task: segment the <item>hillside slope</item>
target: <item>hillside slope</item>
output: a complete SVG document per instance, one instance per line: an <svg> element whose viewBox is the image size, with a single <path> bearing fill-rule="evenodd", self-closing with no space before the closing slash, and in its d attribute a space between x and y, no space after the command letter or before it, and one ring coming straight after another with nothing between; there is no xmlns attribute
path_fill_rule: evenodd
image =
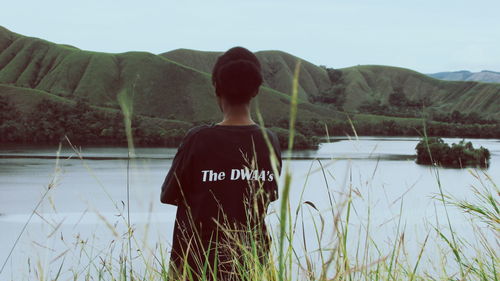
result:
<svg viewBox="0 0 500 281"><path fill-rule="evenodd" d="M379 66L372 66L368 65L341 69L346 83L346 91L347 95L346 108L354 109L367 99L377 99L387 103L389 95L397 89L401 89L409 100L416 100L428 97L433 109L445 112L449 112L456 110L467 113L476 112L488 117L495 118L500 118L500 84L485 83L470 81L465 82L453 81L443 81L431 78L425 75L410 70L395 67Z"/></svg>
<svg viewBox="0 0 500 281"><path fill-rule="evenodd" d="M38 90L73 100L80 98L88 100L91 104L104 107L118 108L117 95L122 91L128 91L133 98L135 112L146 116L183 120L190 122L217 118L220 113L215 101L209 73L176 62L165 57L143 52L130 52L119 54L111 54L85 51L75 48L51 43L40 39L25 37L0 28L0 84ZM271 119L287 116L289 102L286 94L264 87L259 98L262 104L273 104L272 109L263 106L263 116ZM318 114L334 115L328 109L307 105L300 105L300 113L305 117L322 117Z"/></svg>
<svg viewBox="0 0 500 281"><path fill-rule="evenodd" d="M106 109L117 113L118 106L117 95L126 94L133 100L133 112L140 117L143 123L165 120L173 131L176 124L184 124L178 128L184 129L194 124L220 119L220 111L215 101L210 73L219 53L180 49L157 55L145 52L129 52L116 54L86 51L72 46L52 43L41 39L22 36L0 26L0 97L7 99L21 112L31 112L40 108L37 101L49 98L54 108L56 103L70 110L76 104L89 103L95 112L93 117L105 116ZM472 134L470 128L460 124L493 124L497 120L487 120L483 118L500 119L500 84L465 81L441 81L411 70L395 67L372 65L365 65L339 69L322 68L302 59L299 80L299 101L298 120L302 123L297 127L304 135L323 134L326 124L338 134L351 130L353 126L346 121L348 116L364 128L360 133L373 134L414 134L416 123L421 123L422 107L414 105L425 101L425 110L437 121L448 123L435 130L451 136L458 132L481 136L491 129L485 125L479 128ZM299 58L281 51L260 51L256 53L261 63L264 81L258 101L266 123L276 127L286 128L293 73ZM390 99L396 91L407 101L398 105L391 104ZM102 131L95 129L95 140L115 123L111 118ZM0 130L14 130L15 125L8 127L2 119ZM458 111L461 115L460 120L451 118ZM4 107L14 112L10 105L3 103ZM177 137L181 134L176 131L170 135ZM367 110L367 104L377 110ZM61 118L56 114L46 120L53 118ZM2 115L12 119L17 116ZM13 120L18 125L24 122ZM160 140L163 134L156 134Z"/></svg>
<svg viewBox="0 0 500 281"><path fill-rule="evenodd" d="M408 69L387 66L373 65L364 65L340 69L341 76L332 81L327 70L302 60L299 83L299 94L302 99L312 101L319 95L332 95L336 93L330 89L340 84L345 92L345 102L342 109L356 112L364 102L376 100L386 104L390 94L397 90L401 90L409 100L418 100L427 97L431 102L430 106L434 111L450 112L457 110L466 113L475 112L486 118L500 118L500 84L484 83L473 81L442 81ZM299 58L280 51L260 51L256 53L261 63L266 86L284 93L290 92L292 75L296 62ZM160 55L185 65L209 73L219 54L215 52L207 52L184 49L179 49Z"/></svg>
<svg viewBox="0 0 500 281"><path fill-rule="evenodd" d="M260 51L255 53L261 63L264 80L264 86L268 87L283 93L291 93L293 73L297 62L300 58L281 51ZM318 95L321 92L331 87L331 82L328 77L326 70L306 61L302 61L301 65L299 81L299 97L305 100L310 96ZM185 49L177 49L160 55L164 57L190 67L211 74L212 68L221 52L209 52Z"/></svg>

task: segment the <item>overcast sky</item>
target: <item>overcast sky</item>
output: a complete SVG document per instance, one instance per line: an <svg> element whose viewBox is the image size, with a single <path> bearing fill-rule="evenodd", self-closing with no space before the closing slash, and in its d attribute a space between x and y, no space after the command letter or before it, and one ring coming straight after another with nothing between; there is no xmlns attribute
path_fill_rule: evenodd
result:
<svg viewBox="0 0 500 281"><path fill-rule="evenodd" d="M379 64L405 67L425 73L465 69L475 71L486 69L500 71L500 0L427 0L423 1L389 0L315 0L305 1L283 0L234 0L170 1L88 0L74 1L66 0L24 1L3 1L1 25L17 33L75 46L82 49L115 53L129 51L148 51L156 54L179 48L216 51L223 51L235 45L241 45L254 51L263 50L282 50L314 63L336 68L346 67L361 64Z"/></svg>

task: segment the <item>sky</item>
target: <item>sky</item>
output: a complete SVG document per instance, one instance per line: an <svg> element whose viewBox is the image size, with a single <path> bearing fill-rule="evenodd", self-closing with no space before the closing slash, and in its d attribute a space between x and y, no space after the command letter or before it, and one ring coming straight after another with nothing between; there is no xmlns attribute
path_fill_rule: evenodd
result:
<svg viewBox="0 0 500 281"><path fill-rule="evenodd" d="M157 54L180 48L184 48L208 51L223 51L235 46L244 46L253 51L266 50L279 50L287 52L318 65L339 68L367 64L391 65L408 68L425 73L464 70L476 71L487 70L500 71L500 15L500 0L464 0L423 0L313 0L307 1L285 0L194 0L172 1L88 0L82 1L62 0L28 1L19 0L2 2L2 16L0 24L12 31L23 35L41 38L53 42L72 45L81 49L115 53L130 51L145 51Z"/></svg>

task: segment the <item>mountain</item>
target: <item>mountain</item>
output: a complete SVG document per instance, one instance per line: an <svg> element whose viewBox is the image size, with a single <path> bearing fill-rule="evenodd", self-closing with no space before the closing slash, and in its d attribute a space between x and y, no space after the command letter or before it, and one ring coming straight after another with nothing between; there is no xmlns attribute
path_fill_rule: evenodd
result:
<svg viewBox="0 0 500 281"><path fill-rule="evenodd" d="M118 109L117 94L123 90L133 91L134 111L139 114L155 117L194 121L211 119L219 115L219 110L215 102L209 73L203 68L198 69L186 64L182 64L167 57L144 52L130 52L119 54L111 54L85 51L72 47L51 43L40 39L25 37L11 32L4 28L0 28L0 84L15 86L19 88L33 89L52 94L65 99L74 100L78 97L87 99L93 105ZM263 87L260 97L262 105L269 104L276 105L272 110L263 110L264 116L271 119L288 115L289 95L274 89ZM321 117L321 114L333 114L330 109L316 108L310 104L300 104L300 111L303 115ZM283 81L276 89L291 88L291 81ZM206 60L192 60L200 64ZM307 98L303 92L302 98Z"/></svg>
<svg viewBox="0 0 500 281"><path fill-rule="evenodd" d="M118 96L125 94L129 96L133 105L133 113L138 117L137 130L142 132L144 139L158 131L164 131L165 126L173 130L181 127L183 131L191 125L220 119L220 111L215 101L210 72L220 52L208 52L185 49L179 49L157 55L147 52L105 53L82 50L72 46L52 43L41 39L23 36L0 26L0 96L10 103L0 105L14 112L20 112L19 116L27 116L38 111L36 117L24 117L32 120L44 118L40 105L41 100L48 100L70 112L86 102L91 106L85 108L96 112L87 122L101 118L109 118L94 126L94 134L107 135L112 128L119 108ZM465 81L442 81L408 69L375 65L365 65L339 69L324 68L301 59L299 86L298 118L302 125L299 130L305 134L314 132L324 132L324 124L344 124L343 130L351 130L351 126L346 123L348 119L368 125L359 133L374 134L384 133L384 129L374 129L388 119L406 128L405 132L416 131L409 128L420 122L422 106L425 100L426 111L444 120L455 111L459 111L464 121L469 114L475 114L474 119L500 119L500 84ZM258 103L267 125L286 128L294 68L299 58L281 51L261 51L256 53L262 65L264 84L258 97ZM52 114L47 122L31 125L32 132L36 132L37 126L46 126L56 118L58 123L63 121L57 106L53 106ZM4 114L0 130L11 130L30 122L25 121L7 126L9 115ZM390 98L396 93L403 102L393 103ZM374 111L366 110L374 106L383 110ZM10 134L21 134L24 128ZM143 124L148 124L148 130L144 132ZM68 126L65 122L58 125L63 127ZM52 128L60 134L63 130Z"/></svg>
<svg viewBox="0 0 500 281"><path fill-rule="evenodd" d="M299 58L287 53L279 51L260 51L255 53L261 63L264 79L264 86L271 88L282 93L290 93L292 85L291 83L296 62ZM304 100L308 100L309 96L317 95L321 92L326 90L333 85L329 78L326 70L306 61L302 61L299 80L299 97ZM161 54L161 56L207 73L211 73L211 70L217 58L222 53L218 52L208 52L185 49L179 49Z"/></svg>
<svg viewBox="0 0 500 281"><path fill-rule="evenodd" d="M475 82L457 82L441 81L411 70L402 68L376 65L364 65L346 68L338 69L339 77L333 82L327 70L307 62L303 62L301 69L299 83L299 92L302 100L310 100L323 94L329 94L329 90L340 83L346 94L343 110L355 111L366 101L377 100L383 103L387 103L390 94L397 89L401 89L409 100L416 100L428 97L436 110L447 112L458 110L462 112L476 112L484 117L500 118L500 85ZM283 93L290 93L292 75L295 63L299 58L280 51L261 51L256 53L263 67L265 85ZM183 49L180 49L161 54L162 56L193 68L207 72L211 72L211 67L220 53Z"/></svg>
<svg viewBox="0 0 500 281"><path fill-rule="evenodd" d="M417 72L405 69L393 67L373 66L359 66L342 69L347 81L346 91L348 99L347 104L353 108L361 104L361 100L369 97L378 98L382 100L387 100L390 93L399 88L411 100L417 100L421 98L430 98L431 108L441 111L448 112L456 110L469 113L474 112L486 117L500 118L500 84L495 84L470 81L465 82L451 81L443 81L431 78Z"/></svg>
<svg viewBox="0 0 500 281"><path fill-rule="evenodd" d="M487 70L482 70L484 71L474 73L466 70L450 72L442 72L431 74L427 74L431 77L438 79L450 81L474 81L483 82L496 83L500 83L500 72L496 72Z"/></svg>

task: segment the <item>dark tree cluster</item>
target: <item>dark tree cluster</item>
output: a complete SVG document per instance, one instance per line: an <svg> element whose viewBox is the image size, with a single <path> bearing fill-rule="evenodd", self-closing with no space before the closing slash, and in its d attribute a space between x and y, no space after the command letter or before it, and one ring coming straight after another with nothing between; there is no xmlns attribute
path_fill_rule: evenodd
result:
<svg viewBox="0 0 500 281"><path fill-rule="evenodd" d="M341 70L330 68L326 68L327 73L330 80L332 84L342 83L341 82L342 76L343 74Z"/></svg>
<svg viewBox="0 0 500 281"><path fill-rule="evenodd" d="M20 114L18 110L6 99L1 99L0 102L0 142L15 142L18 140L19 136L23 134L22 129L19 123L19 118Z"/></svg>
<svg viewBox="0 0 500 281"><path fill-rule="evenodd" d="M407 107L420 109L425 106L429 106L431 104L430 99L428 96L415 100L412 100L408 99L402 88L398 87L397 86L391 94L390 94L388 99L389 105L396 107Z"/></svg>
<svg viewBox="0 0 500 281"><path fill-rule="evenodd" d="M451 137L497 138L500 138L500 125L485 125L473 124L469 125L461 124L454 124L430 121L425 122L425 128L423 122L418 124L407 122L400 122L393 120L383 120L371 122L354 120L352 124L348 121L330 119L324 120L320 120L313 118L309 120L300 120L296 122L296 143L295 148L316 148L324 136L339 136L354 135L354 130L358 135L381 136L421 136L425 134L430 136ZM288 148L288 131L283 128L288 128L288 118L282 118L269 124L278 135L282 148Z"/></svg>
<svg viewBox="0 0 500 281"><path fill-rule="evenodd" d="M318 103L329 104L333 105L337 108L342 108L346 100L345 86L341 85L335 85L325 90L320 92L317 96L311 96L309 100L313 103Z"/></svg>
<svg viewBox="0 0 500 281"><path fill-rule="evenodd" d="M321 103L325 104L332 105L337 108L342 108L346 100L345 84L342 78L342 71L335 69L329 68L325 68L328 76L331 83L329 88L322 90L318 95L314 96L310 96L310 102L315 103Z"/></svg>
<svg viewBox="0 0 500 281"><path fill-rule="evenodd" d="M84 100L80 99L73 103L59 103L46 99L42 99L29 114L23 115L5 99L0 102L0 142L7 143L54 144L64 141L66 137L75 144L127 144L122 112L116 110L102 110L91 106ZM132 132L136 145L177 145L185 134L184 128L166 130L158 127L150 128L144 121L142 117L135 116L132 120Z"/></svg>
<svg viewBox="0 0 500 281"><path fill-rule="evenodd" d="M420 141L415 148L417 152L417 156L416 163L428 165L434 164L446 167L462 168L470 166L489 167L490 154L489 150L481 146L480 148L476 149L473 146L471 142L466 142L462 139L458 144L454 142L451 146L438 137L432 137L428 138L425 138Z"/></svg>
<svg viewBox="0 0 500 281"><path fill-rule="evenodd" d="M499 122L496 120L481 117L477 112L463 113L457 110L452 111L454 112L448 113L444 113L436 112L432 113L431 118L434 120L438 121L451 123L468 124L494 124Z"/></svg>
<svg viewBox="0 0 500 281"><path fill-rule="evenodd" d="M316 136L307 136L299 132L295 132L294 137L294 149L309 149L316 148L319 143L319 138ZM288 148L289 144L289 130L283 128L277 127L271 127L270 130L276 133L281 149L284 150Z"/></svg>
<svg viewBox="0 0 500 281"><path fill-rule="evenodd" d="M101 109L91 106L84 100L78 100L74 103L62 103L49 100L41 100L29 114L21 114L7 99L1 99L0 104L0 143L57 144L67 136L74 144L82 145L89 144L126 145L126 138L122 114L119 110L111 109ZM354 120L351 124L348 120L311 118L296 120L295 149L308 149L317 147L323 135L338 136L353 135L355 130L358 135L389 136L424 136L424 129L428 136L455 137L500 138L500 124L466 124L429 121L425 122L425 130L423 123L408 122L404 119ZM184 123L166 125L166 121L158 118L148 118L141 116L133 116L132 121L132 131L135 144L140 145L163 146L178 146L189 127L215 122L217 120L208 120L204 122ZM276 120L267 120L266 125L276 132L283 148L288 148L288 133L289 121L287 116Z"/></svg>
<svg viewBox="0 0 500 281"><path fill-rule="evenodd" d="M361 104L358 108L359 112L380 115L385 115L389 116L391 114L391 110L389 106L385 104L382 104L382 102L378 100L372 99L374 100L367 100L362 103Z"/></svg>
<svg viewBox="0 0 500 281"><path fill-rule="evenodd" d="M354 130L358 135L381 136L421 136L425 134L430 136L445 137L450 137L493 138L500 138L500 124L487 124L483 125L477 124L459 124L430 121L422 122L415 124L415 122L406 122L406 120L384 120L368 121L354 120L352 123L346 120L330 119L325 119L321 120L314 118L307 120L298 120L295 126L297 134L301 135L296 139L304 139L301 146L311 148L316 147L322 139L318 138L328 135L333 136L339 136L354 135ZM283 117L269 124L268 126L282 129L290 127L288 118ZM283 147L288 147L288 139L282 131L281 134Z"/></svg>
<svg viewBox="0 0 500 281"><path fill-rule="evenodd" d="M427 134L432 136L455 137L485 138L500 138L500 124L461 124L453 123L433 122L429 122L426 128Z"/></svg>
<svg viewBox="0 0 500 281"><path fill-rule="evenodd" d="M363 102L358 108L360 112L388 116L407 117L411 118L418 117L422 117L422 111L424 107L430 105L430 99L427 97L415 100L408 99L402 88L395 88L393 92L389 95L388 99L388 103L383 103L382 101L374 99Z"/></svg>

